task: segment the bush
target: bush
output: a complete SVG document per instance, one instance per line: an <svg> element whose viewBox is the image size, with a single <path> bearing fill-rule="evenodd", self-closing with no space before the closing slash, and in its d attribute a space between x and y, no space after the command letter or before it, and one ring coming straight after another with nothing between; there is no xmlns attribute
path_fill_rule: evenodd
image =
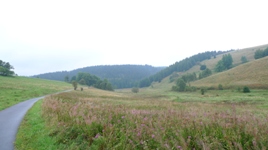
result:
<svg viewBox="0 0 268 150"><path fill-rule="evenodd" d="M179 78L177 81L176 85L178 86L178 90L181 91L185 91L186 85L186 84L183 79Z"/></svg>
<svg viewBox="0 0 268 150"><path fill-rule="evenodd" d="M178 87L176 86L172 86L172 91L179 91Z"/></svg>
<svg viewBox="0 0 268 150"><path fill-rule="evenodd" d="M77 88L77 82L76 81L72 81L72 85L73 85L75 91Z"/></svg>
<svg viewBox="0 0 268 150"><path fill-rule="evenodd" d="M219 83L218 88L219 90L223 90L223 86L220 84Z"/></svg>
<svg viewBox="0 0 268 150"><path fill-rule="evenodd" d="M138 93L139 92L139 88L135 87L133 87L132 90L133 93Z"/></svg>
<svg viewBox="0 0 268 150"><path fill-rule="evenodd" d="M204 95L206 91L204 88L201 88L201 95Z"/></svg>
<svg viewBox="0 0 268 150"><path fill-rule="evenodd" d="M186 86L186 87L185 91L194 92L198 89L197 88L193 86Z"/></svg>
<svg viewBox="0 0 268 150"><path fill-rule="evenodd" d="M243 89L243 93L250 93L250 90L246 85Z"/></svg>
<svg viewBox="0 0 268 150"><path fill-rule="evenodd" d="M207 68L206 65L201 65L200 68L200 70L205 70Z"/></svg>

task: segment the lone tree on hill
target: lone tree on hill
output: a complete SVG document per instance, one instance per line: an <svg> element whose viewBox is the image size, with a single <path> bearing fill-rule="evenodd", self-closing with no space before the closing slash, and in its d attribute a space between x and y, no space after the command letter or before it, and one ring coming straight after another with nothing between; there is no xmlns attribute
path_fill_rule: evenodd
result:
<svg viewBox="0 0 268 150"><path fill-rule="evenodd" d="M231 54L225 54L227 55L223 55L222 59L219 61L218 62L215 68L216 73L217 72L221 72L225 70L227 70L231 68L232 68L233 59L232 58Z"/></svg>
<svg viewBox="0 0 268 150"><path fill-rule="evenodd" d="M5 62L1 60L0 61L0 75L5 76L11 76L15 74L14 71L11 70L15 68L13 66L8 63L10 62Z"/></svg>
<svg viewBox="0 0 268 150"><path fill-rule="evenodd" d="M241 57L241 62L244 63L248 62L247 58L244 56Z"/></svg>
<svg viewBox="0 0 268 150"><path fill-rule="evenodd" d="M77 82L76 81L72 81L72 85L73 85L75 91L77 88Z"/></svg>

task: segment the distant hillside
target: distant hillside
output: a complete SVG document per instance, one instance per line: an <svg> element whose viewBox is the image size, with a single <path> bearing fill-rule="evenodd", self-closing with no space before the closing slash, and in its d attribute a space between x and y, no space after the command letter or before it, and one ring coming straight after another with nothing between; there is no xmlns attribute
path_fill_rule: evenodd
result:
<svg viewBox="0 0 268 150"><path fill-rule="evenodd" d="M233 61L233 68L229 70L218 73L213 71L215 67L218 61L222 59L223 54L217 55L217 58L207 59L202 61L186 71L176 71L177 75L180 77L185 74L195 72L197 75L200 71L200 65L205 65L214 72L213 73L213 75L208 77L191 83L192 86L203 87L203 86L208 87L215 87L217 88L219 84L221 84L226 87L248 86L258 88L268 88L268 76L265 74L268 74L267 62L267 58L265 57L261 59L255 60L254 55L257 50L263 50L267 48L268 44L257 46L227 52L226 54L231 54ZM170 82L170 76L164 78L160 83L154 82L153 85L154 88L170 90L174 83L175 82ZM248 61L248 63L243 64L241 60L242 55L246 57ZM238 76L239 73L244 75L242 76Z"/></svg>
<svg viewBox="0 0 268 150"><path fill-rule="evenodd" d="M48 73L31 76L34 77L38 77L40 78L53 80L64 81L65 76L68 76L70 80L72 77L77 75L77 73L82 72L91 73L89 74L95 75L101 78L101 79L105 79L106 78L114 87L119 88L130 88L134 86L137 86L138 81L140 81L140 80L156 73L163 69L165 67L155 67L147 65L107 65L103 66L98 66L86 67L77 69L70 71L65 71Z"/></svg>
<svg viewBox="0 0 268 150"><path fill-rule="evenodd" d="M215 74L211 76L191 83L192 86L203 87L219 87L217 86L222 83L223 87L237 87L248 86L254 88L268 88L268 57L266 57L246 63L233 68L227 71Z"/></svg>
<svg viewBox="0 0 268 150"><path fill-rule="evenodd" d="M146 87L150 86L153 82L161 82L162 80L170 75L175 72L183 72L187 71L193 67L195 66L199 66L200 62L204 61L205 60L215 59L217 56L218 55L223 54L234 50L230 50L228 51L217 51L219 52L213 51L206 51L208 52L199 53L188 58L186 58L180 61L173 64L157 73L149 77L145 78L139 82L139 86L142 87Z"/></svg>
<svg viewBox="0 0 268 150"><path fill-rule="evenodd" d="M252 47L241 49L229 52L228 53L229 55L230 53L233 59L233 63L234 67L239 65L242 64L241 59L242 56L245 56L249 62L255 60L254 57L255 52L260 49L262 50L268 47L268 44L264 44L266 45L263 45ZM223 55L225 54L221 54L221 55L219 55L214 59L208 59L201 62L199 63L208 66L206 67L212 70L216 67L215 66L220 59L222 59L222 55ZM200 65L196 65L194 66L185 73L199 72L200 70Z"/></svg>

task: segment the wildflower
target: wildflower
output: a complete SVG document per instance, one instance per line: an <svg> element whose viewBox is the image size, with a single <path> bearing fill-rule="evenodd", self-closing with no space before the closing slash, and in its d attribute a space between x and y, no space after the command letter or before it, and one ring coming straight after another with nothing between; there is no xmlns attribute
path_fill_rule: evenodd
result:
<svg viewBox="0 0 268 150"><path fill-rule="evenodd" d="M178 149L181 149L181 146L177 146Z"/></svg>
<svg viewBox="0 0 268 150"><path fill-rule="evenodd" d="M120 117L123 119L126 117L124 116Z"/></svg>
<svg viewBox="0 0 268 150"><path fill-rule="evenodd" d="M156 137L154 136L156 135L152 134L152 138Z"/></svg>
<svg viewBox="0 0 268 150"><path fill-rule="evenodd" d="M100 135L99 133L93 138L97 139Z"/></svg>

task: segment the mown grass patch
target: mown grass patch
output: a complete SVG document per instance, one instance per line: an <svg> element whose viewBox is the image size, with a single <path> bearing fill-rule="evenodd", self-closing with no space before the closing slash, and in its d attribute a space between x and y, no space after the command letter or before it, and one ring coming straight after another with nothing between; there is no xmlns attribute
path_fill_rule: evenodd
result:
<svg viewBox="0 0 268 150"><path fill-rule="evenodd" d="M46 122L46 126L50 129L49 134L54 138L59 149L253 149L264 149L268 148L268 139L267 135L268 131L267 109L261 109L255 105L251 105L246 103L210 103L209 101L205 103L201 101L192 103L185 101L183 103L171 101L166 96L167 100L163 100L165 97L148 96L142 97L143 93L139 95L134 94L130 95L125 93L106 92L94 89L88 89L83 92L79 91L74 91L46 97L42 106L42 116Z"/></svg>
<svg viewBox="0 0 268 150"><path fill-rule="evenodd" d="M0 76L0 110L2 110L13 105L28 99L53 93L69 89L72 89L72 86L70 84L62 82L47 80L38 79L34 78L18 77L6 77Z"/></svg>

